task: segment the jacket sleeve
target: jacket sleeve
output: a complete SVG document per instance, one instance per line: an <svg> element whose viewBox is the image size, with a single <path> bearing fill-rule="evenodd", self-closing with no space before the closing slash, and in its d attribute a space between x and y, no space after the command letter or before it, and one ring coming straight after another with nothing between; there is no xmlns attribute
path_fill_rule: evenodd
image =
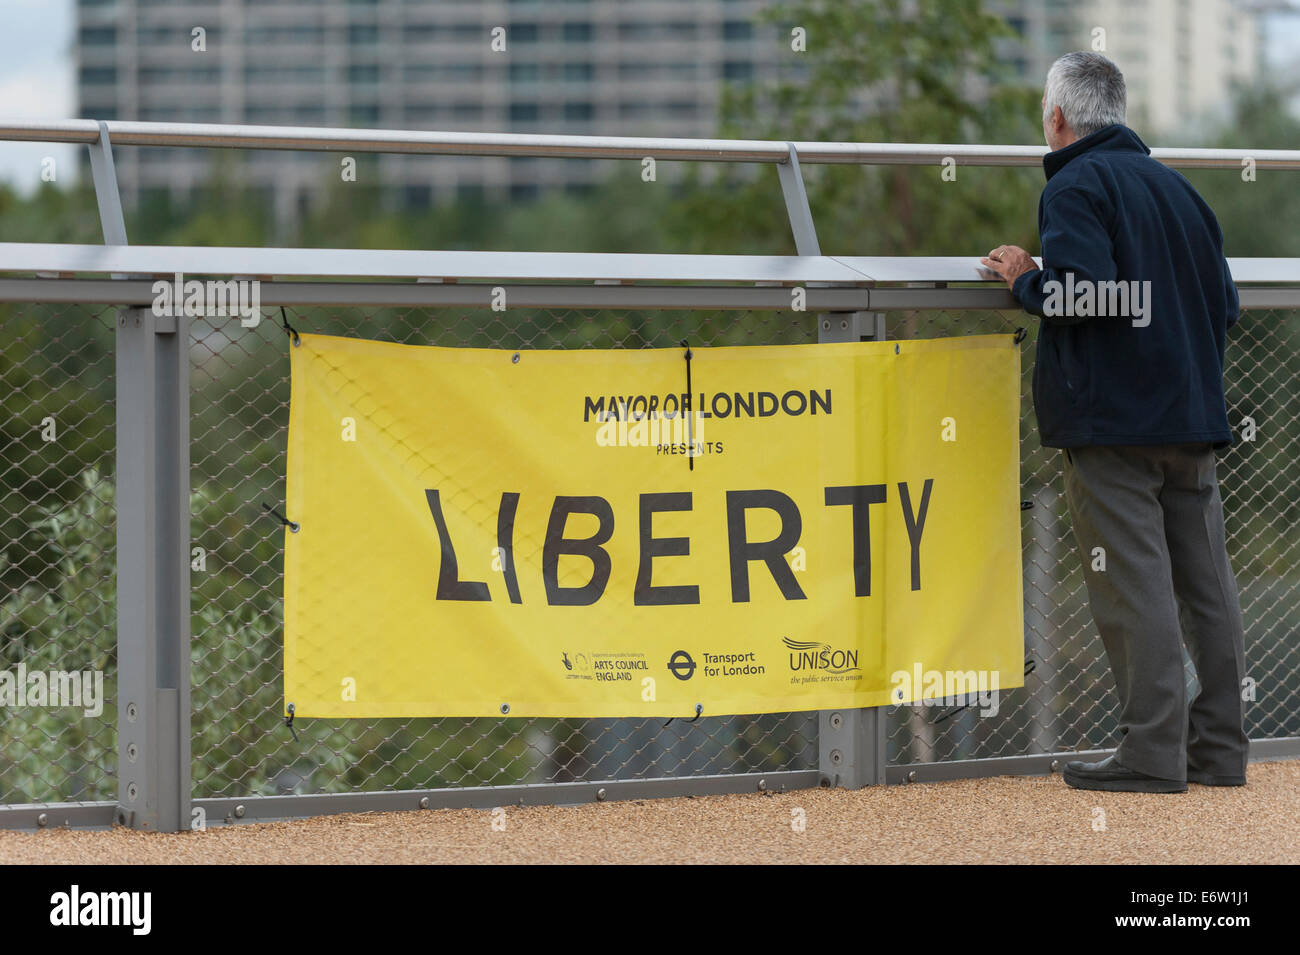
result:
<svg viewBox="0 0 1300 955"><path fill-rule="evenodd" d="M1238 321L1240 314L1239 294L1225 257L1223 267L1227 303L1227 327L1230 328Z"/></svg>
<svg viewBox="0 0 1300 955"><path fill-rule="evenodd" d="M1089 316L1046 315L1046 302L1053 289L1050 283L1056 282L1058 290L1063 290L1066 273L1074 272L1074 283L1113 281L1118 277L1109 228L1098 213L1090 196L1078 188L1068 188L1056 194L1044 205L1040 219L1040 230L1043 268L1024 273L1013 283L1012 294L1025 310L1055 324L1073 324L1089 320Z"/></svg>

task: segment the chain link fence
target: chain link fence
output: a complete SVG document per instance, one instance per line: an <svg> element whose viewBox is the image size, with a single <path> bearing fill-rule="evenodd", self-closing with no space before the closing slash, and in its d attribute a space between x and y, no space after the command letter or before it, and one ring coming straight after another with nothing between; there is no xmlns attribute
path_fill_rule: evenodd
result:
<svg viewBox="0 0 1300 955"><path fill-rule="evenodd" d="M194 574L193 748L195 797L237 796L548 783L815 769L818 761L816 713L701 718L696 722L656 719L419 719L297 720L295 740L282 719L281 656L282 528L261 509L263 503L282 509L289 393L287 334L277 322L265 321L252 330L233 322L194 326L191 439L194 544L206 549L206 570ZM513 349L675 347L684 339L697 346L815 342L814 317L793 321L787 312L615 312L607 310L287 309L287 322L299 331L427 345Z"/></svg>
<svg viewBox="0 0 1300 955"><path fill-rule="evenodd" d="M1024 325L1030 335L1022 345L1021 497L1034 505L1022 513L1027 672L1024 689L1003 694L997 716L981 717L977 708L904 706L890 708L889 760L892 765L1097 749L1115 745L1119 703L1100 638L1088 608L1086 587L1065 499L1059 451L1039 445L1030 389L1037 344L1037 323L1022 312L931 312L890 313L887 322L888 338L917 338L1009 332ZM1247 671L1254 699L1247 707L1247 733L1253 740L1300 736L1300 469L1300 313L1290 310L1247 310L1228 337L1225 382L1229 419L1239 439L1219 454L1218 472L1224 504L1229 557L1237 577L1244 622ZM1184 652L1190 697L1197 691L1194 669Z"/></svg>
<svg viewBox="0 0 1300 955"><path fill-rule="evenodd" d="M0 804L116 799L116 646L114 458L113 308L64 305L0 305L0 681L7 672L14 695L0 704ZM53 693L64 689L50 671L88 675L99 674L98 706L54 705Z"/></svg>
<svg viewBox="0 0 1300 955"><path fill-rule="evenodd" d="M421 789L817 769L816 713L672 720L433 719L299 720L291 733L281 717L282 528L261 506L283 507L289 389L286 333L269 317L253 329L232 321L193 323L191 337L192 731L194 797ZM95 717L62 707L11 707L0 715L0 804L116 798L114 680L113 307L0 306L0 430L4 443L0 551L0 669L97 669L104 674L104 708ZM1032 320L1017 312L919 311L887 314L889 338L924 338L1030 329L1023 347L1022 470L1024 573L1028 674L1023 688L1003 692L997 716L981 717L977 708L902 706L889 711L888 759L893 765L1101 748L1114 742L1117 703L1099 637L1092 622L1062 489L1059 452L1038 446L1029 388L1036 342ZM1300 449L1300 312L1251 311L1230 335L1227 376L1229 416L1242 439L1219 457L1229 543L1246 621L1248 673L1256 686L1247 730L1253 739L1300 736L1300 477L1295 465ZM618 348L807 343L818 339L815 315L746 311L508 310L313 307L286 310L287 321L300 331L442 346L507 348Z"/></svg>

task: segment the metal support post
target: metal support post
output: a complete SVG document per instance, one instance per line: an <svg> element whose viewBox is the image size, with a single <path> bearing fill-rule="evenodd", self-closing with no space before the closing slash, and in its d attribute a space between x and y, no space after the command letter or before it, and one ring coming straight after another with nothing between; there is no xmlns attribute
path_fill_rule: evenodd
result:
<svg viewBox="0 0 1300 955"><path fill-rule="evenodd" d="M887 707L823 711L819 712L819 769L823 780L829 785L852 789L886 783L887 751ZM878 312L856 311L819 314L818 342L840 342L885 340L885 315Z"/></svg>
<svg viewBox="0 0 1300 955"><path fill-rule="evenodd" d="M819 768L823 780L834 786L857 788L886 782L886 710L882 707L819 712ZM798 256L813 256L821 254L795 146L788 143L789 160L777 166ZM883 340L885 336L884 313L853 311L818 314L818 342L837 342Z"/></svg>
<svg viewBox="0 0 1300 955"><path fill-rule="evenodd" d="M148 308L125 308L118 313L116 335L116 431L118 719L118 823L132 828L175 832L190 825L190 731L189 374L188 317L155 316Z"/></svg>
<svg viewBox="0 0 1300 955"><path fill-rule="evenodd" d="M149 308L121 308L116 327L116 428L118 797L115 821L130 828L177 832L190 824L191 771L190 762L189 390L188 317L155 316ZM98 143L90 146L92 176L106 245L127 245L127 236L107 126L100 122Z"/></svg>

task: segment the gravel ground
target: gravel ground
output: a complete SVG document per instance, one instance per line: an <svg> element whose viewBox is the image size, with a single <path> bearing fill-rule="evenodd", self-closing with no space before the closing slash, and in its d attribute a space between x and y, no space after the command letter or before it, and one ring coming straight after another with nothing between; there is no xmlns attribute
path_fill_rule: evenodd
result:
<svg viewBox="0 0 1300 955"><path fill-rule="evenodd" d="M483 809L340 815L293 821L212 828L203 833L149 834L127 830L0 832L0 863L291 863L1028 863L1299 863L1300 854L1300 760L1251 764L1247 788L1191 787L1187 794L1159 795L1097 793L1071 790L1059 776L998 778L884 787L855 791L832 790L600 803L573 807L505 808L504 831L493 830L494 813Z"/></svg>

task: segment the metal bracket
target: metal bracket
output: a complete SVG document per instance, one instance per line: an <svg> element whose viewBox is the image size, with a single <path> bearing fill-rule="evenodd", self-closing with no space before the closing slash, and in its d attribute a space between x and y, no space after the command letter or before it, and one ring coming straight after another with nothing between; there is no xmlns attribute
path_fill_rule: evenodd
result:
<svg viewBox="0 0 1300 955"><path fill-rule="evenodd" d="M788 159L776 165L798 256L808 255L817 256L821 254L814 223L798 159L796 148L793 143L787 143Z"/></svg>
<svg viewBox="0 0 1300 955"><path fill-rule="evenodd" d="M110 245L128 245L123 211L107 124L100 120L98 143L89 146L92 177L105 244Z"/></svg>
<svg viewBox="0 0 1300 955"><path fill-rule="evenodd" d="M885 314L881 312L859 310L844 312L828 312L819 314L818 342L835 342L883 341L885 337Z"/></svg>
<svg viewBox="0 0 1300 955"><path fill-rule="evenodd" d="M887 707L823 711L819 713L819 767L824 785L853 789L887 783L886 737Z"/></svg>

